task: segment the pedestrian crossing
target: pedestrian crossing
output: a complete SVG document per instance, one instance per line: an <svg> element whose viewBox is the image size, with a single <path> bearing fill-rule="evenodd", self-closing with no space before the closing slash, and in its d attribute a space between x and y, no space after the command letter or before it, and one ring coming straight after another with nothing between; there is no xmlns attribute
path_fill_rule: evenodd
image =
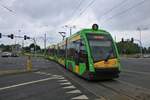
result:
<svg viewBox="0 0 150 100"><path fill-rule="evenodd" d="M56 75L51 73L43 72L39 72L41 71L37 72L34 72L37 74L50 76L55 77L57 78L55 79L56 81L65 92L67 96L68 94L68 96L71 95L71 98L69 99L74 100L89 100L88 96L85 94L79 89L75 86L68 80L62 75ZM94 99L97 100L103 100L101 99Z"/></svg>
<svg viewBox="0 0 150 100"><path fill-rule="evenodd" d="M58 78L58 81L57 82L61 85L63 89L68 89L66 92L66 94L75 94L75 96L70 99L73 100L88 100L89 98L85 95L78 89L70 82L63 77L64 78Z"/></svg>
<svg viewBox="0 0 150 100"><path fill-rule="evenodd" d="M74 90L66 92L67 93L81 93L81 91L76 89L77 90Z"/></svg>

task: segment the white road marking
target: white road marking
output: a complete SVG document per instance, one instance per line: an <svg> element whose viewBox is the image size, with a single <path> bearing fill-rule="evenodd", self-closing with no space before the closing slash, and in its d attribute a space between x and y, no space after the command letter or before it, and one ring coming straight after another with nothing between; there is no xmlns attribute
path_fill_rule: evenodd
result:
<svg viewBox="0 0 150 100"><path fill-rule="evenodd" d="M52 74L43 72L38 71L40 72L35 72L35 73L43 75L48 75L48 76Z"/></svg>
<svg viewBox="0 0 150 100"><path fill-rule="evenodd" d="M65 78L61 75L53 75L50 73L42 72L38 71L40 72L35 72L35 73L43 75L48 75L48 76L52 75L53 77L57 77L57 79L63 79Z"/></svg>
<svg viewBox="0 0 150 100"><path fill-rule="evenodd" d="M61 75L54 75L52 76L56 76L63 77Z"/></svg>
<svg viewBox="0 0 150 100"><path fill-rule="evenodd" d="M45 74L48 75L52 75L49 73Z"/></svg>
<svg viewBox="0 0 150 100"><path fill-rule="evenodd" d="M42 82L54 79L58 78L56 77L49 77L51 78L47 78L34 81L27 82L19 84L9 86L0 88L0 91L8 89L17 87L22 86L23 86L36 83Z"/></svg>
<svg viewBox="0 0 150 100"><path fill-rule="evenodd" d="M79 90L73 90L65 93L73 93L71 94L76 93L81 93L81 91Z"/></svg>
<svg viewBox="0 0 150 100"><path fill-rule="evenodd" d="M58 77L60 78L56 78L59 79L66 79L63 77Z"/></svg>
<svg viewBox="0 0 150 100"><path fill-rule="evenodd" d="M84 100L89 98L85 95L81 95L73 98L72 99L72 100L76 100L76 99L80 100Z"/></svg>
<svg viewBox="0 0 150 100"><path fill-rule="evenodd" d="M39 72L35 72L33 73L40 74L41 74L41 72L37 71Z"/></svg>
<svg viewBox="0 0 150 100"><path fill-rule="evenodd" d="M72 85L70 86L62 87L65 89L75 89L76 87Z"/></svg>
<svg viewBox="0 0 150 100"><path fill-rule="evenodd" d="M58 82L67 82L69 80L64 80L66 79L62 80L58 80Z"/></svg>
<svg viewBox="0 0 150 100"><path fill-rule="evenodd" d="M59 83L62 85L70 85L72 83L69 82L65 82L67 83Z"/></svg>

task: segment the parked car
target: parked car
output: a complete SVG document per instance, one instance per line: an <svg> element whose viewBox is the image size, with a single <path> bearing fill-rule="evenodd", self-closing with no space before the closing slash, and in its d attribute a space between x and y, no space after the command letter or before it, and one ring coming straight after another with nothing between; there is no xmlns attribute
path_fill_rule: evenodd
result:
<svg viewBox="0 0 150 100"><path fill-rule="evenodd" d="M3 52L1 56L4 57L10 57L11 55L11 53L9 52Z"/></svg>
<svg viewBox="0 0 150 100"><path fill-rule="evenodd" d="M145 58L150 58L150 54L146 54L142 56Z"/></svg>

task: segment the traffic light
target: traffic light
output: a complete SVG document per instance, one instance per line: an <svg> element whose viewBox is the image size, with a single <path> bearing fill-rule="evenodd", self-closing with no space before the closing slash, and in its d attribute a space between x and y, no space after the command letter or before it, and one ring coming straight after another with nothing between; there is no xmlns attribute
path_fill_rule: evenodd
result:
<svg viewBox="0 0 150 100"><path fill-rule="evenodd" d="M28 39L27 38L26 34L25 36L24 34L24 40Z"/></svg>
<svg viewBox="0 0 150 100"><path fill-rule="evenodd" d="M0 33L0 38L2 38L2 33Z"/></svg>
<svg viewBox="0 0 150 100"><path fill-rule="evenodd" d="M24 40L29 39L31 38L25 35L24 36Z"/></svg>
<svg viewBox="0 0 150 100"><path fill-rule="evenodd" d="M134 42L134 38L131 38L131 42L133 43Z"/></svg>
<svg viewBox="0 0 150 100"><path fill-rule="evenodd" d="M12 39L15 37L13 36L15 35L11 34L7 36Z"/></svg>
<svg viewBox="0 0 150 100"><path fill-rule="evenodd" d="M121 41L124 42L124 39L122 37Z"/></svg>
<svg viewBox="0 0 150 100"><path fill-rule="evenodd" d="M11 33L10 38L13 39L14 37L13 33L12 35Z"/></svg>

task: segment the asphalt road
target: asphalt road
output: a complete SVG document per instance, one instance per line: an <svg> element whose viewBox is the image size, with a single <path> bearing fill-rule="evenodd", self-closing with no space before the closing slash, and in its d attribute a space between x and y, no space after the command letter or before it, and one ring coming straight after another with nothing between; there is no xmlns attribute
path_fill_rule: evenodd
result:
<svg viewBox="0 0 150 100"><path fill-rule="evenodd" d="M81 100L84 99L88 99L93 100L97 98L97 97L82 87L68 79L68 78L64 76L63 72L58 69L59 65L53 62L39 58L31 60L33 61L34 68L37 68L42 70L40 71L29 73L19 74L8 76L10 75L4 76L0 76L0 100L66 100L77 99ZM20 56L20 61L25 58L22 58ZM18 62L19 59L19 58L17 58L18 60L14 60ZM10 58L12 59L16 59L16 58ZM35 66L35 62L36 64L38 66Z"/></svg>
<svg viewBox="0 0 150 100"><path fill-rule="evenodd" d="M0 57L0 69L3 70L16 69L24 69L25 67L26 61L26 57Z"/></svg>
<svg viewBox="0 0 150 100"><path fill-rule="evenodd" d="M150 58L127 58L129 59L125 58L122 58L121 61L122 69L122 73L120 73L120 75L119 80L120 80L131 83L132 84L143 87L149 89L150 89Z"/></svg>
<svg viewBox="0 0 150 100"><path fill-rule="evenodd" d="M41 69L37 72L19 74L8 76L0 76L0 100L65 100L76 99L81 100L85 99L96 100L100 99L101 100L150 100L150 72L149 74L150 68L150 59L148 58L139 59L129 58L128 59L124 58L121 59L122 69L122 71L119 78L114 80L106 81L90 82L83 79L77 76L66 70L55 62L50 61L39 58L34 58L32 59L33 63L33 67L36 68ZM3 59L3 61L0 60L0 62L5 62L9 59L14 59L9 62L14 61L12 66L18 68L17 65L23 65L23 63L18 63L25 60L27 58L21 57L18 58L13 58ZM7 66L7 63L5 63L4 66ZM0 64L0 68L2 64Z"/></svg>
<svg viewBox="0 0 150 100"><path fill-rule="evenodd" d="M26 69L27 61L28 57L21 56L19 57L0 57L0 70L6 70L21 69ZM49 63L45 63L45 60L40 58L34 58L33 56L32 61L32 65L34 69L48 68L50 66Z"/></svg>
<svg viewBox="0 0 150 100"><path fill-rule="evenodd" d="M124 70L128 70L142 72L148 72L149 74L150 70L150 58L121 58L121 63L123 71Z"/></svg>

